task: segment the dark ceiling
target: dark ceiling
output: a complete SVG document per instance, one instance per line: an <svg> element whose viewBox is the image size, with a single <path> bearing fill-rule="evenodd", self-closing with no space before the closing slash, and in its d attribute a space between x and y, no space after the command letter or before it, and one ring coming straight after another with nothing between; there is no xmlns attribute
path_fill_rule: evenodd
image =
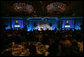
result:
<svg viewBox="0 0 84 57"><path fill-rule="evenodd" d="M28 16L36 16L34 15L39 16L43 16L41 17L48 16L54 16L52 17L57 16L83 16L83 1L57 1L60 2L64 3L68 5L68 11L67 11L63 13L58 15L54 13L52 14L48 14L45 8L48 4L55 2L58 2L56 1L1 1L1 16L4 17L8 17L12 16L10 17L19 16L23 16L21 17ZM32 14L24 13L18 13L13 10L10 8L13 3L17 3L15 2L24 2L30 4L34 7L35 12L31 13Z"/></svg>

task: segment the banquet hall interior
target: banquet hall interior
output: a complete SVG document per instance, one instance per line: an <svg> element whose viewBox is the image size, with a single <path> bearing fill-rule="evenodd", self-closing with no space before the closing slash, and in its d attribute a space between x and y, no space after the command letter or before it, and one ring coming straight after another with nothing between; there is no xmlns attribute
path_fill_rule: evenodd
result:
<svg viewBox="0 0 84 57"><path fill-rule="evenodd" d="M1 56L83 56L83 1L51 1L30 1L26 0L20 1L5 1L1 0L1 8L0 29L1 29L0 31L1 35L0 33L1 47L0 45L1 50L0 52Z"/></svg>

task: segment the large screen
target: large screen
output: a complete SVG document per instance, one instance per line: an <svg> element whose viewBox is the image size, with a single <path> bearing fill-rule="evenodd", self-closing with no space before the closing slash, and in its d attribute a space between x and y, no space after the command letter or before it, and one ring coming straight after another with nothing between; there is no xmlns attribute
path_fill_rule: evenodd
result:
<svg viewBox="0 0 84 57"><path fill-rule="evenodd" d="M63 20L62 26L63 30L65 28L74 28L74 20L68 20L68 24L66 24L67 20Z"/></svg>
<svg viewBox="0 0 84 57"><path fill-rule="evenodd" d="M18 23L16 23L16 20L12 20L12 28L20 28L18 27L23 28L24 27L23 24L23 20L18 20L17 19Z"/></svg>

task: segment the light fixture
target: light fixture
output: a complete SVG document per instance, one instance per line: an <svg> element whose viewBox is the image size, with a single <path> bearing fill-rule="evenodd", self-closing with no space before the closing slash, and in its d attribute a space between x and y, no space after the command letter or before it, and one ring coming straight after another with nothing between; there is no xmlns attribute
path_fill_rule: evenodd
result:
<svg viewBox="0 0 84 57"><path fill-rule="evenodd" d="M13 7L16 12L21 12L32 13L34 10L33 6L25 3L15 3L14 2Z"/></svg>

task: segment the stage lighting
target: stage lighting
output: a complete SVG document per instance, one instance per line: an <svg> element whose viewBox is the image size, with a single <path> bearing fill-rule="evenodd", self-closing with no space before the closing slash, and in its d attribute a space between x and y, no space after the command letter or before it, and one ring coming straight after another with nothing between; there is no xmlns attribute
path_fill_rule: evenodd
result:
<svg viewBox="0 0 84 57"><path fill-rule="evenodd" d="M65 26L65 28L70 28L71 27L67 19Z"/></svg>
<svg viewBox="0 0 84 57"><path fill-rule="evenodd" d="M63 13L66 9L67 5L66 7L66 4L60 2L57 2L49 4L46 8L47 8L47 12L50 13L54 13L55 11L58 12Z"/></svg>
<svg viewBox="0 0 84 57"><path fill-rule="evenodd" d="M19 29L20 25L14 25L14 27L18 27Z"/></svg>
<svg viewBox="0 0 84 57"><path fill-rule="evenodd" d="M20 25L16 19L16 22L14 26L16 28L20 28Z"/></svg>
<svg viewBox="0 0 84 57"><path fill-rule="evenodd" d="M34 10L33 6L25 3L14 3L13 5L13 9L17 12L25 12L29 13L29 14L33 12Z"/></svg>

